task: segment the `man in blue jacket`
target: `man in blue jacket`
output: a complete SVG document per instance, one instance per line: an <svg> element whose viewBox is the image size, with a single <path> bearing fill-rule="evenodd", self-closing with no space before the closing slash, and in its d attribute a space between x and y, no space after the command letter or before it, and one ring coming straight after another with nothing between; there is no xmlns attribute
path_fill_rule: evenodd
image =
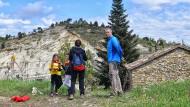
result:
<svg viewBox="0 0 190 107"><path fill-rule="evenodd" d="M122 89L121 83L120 79L119 74L118 66L121 61L122 55L123 51L122 53L122 48L121 48L119 40L114 36L112 34L112 30L110 28L106 28L105 31L107 38L108 36L107 49L107 53L109 68L109 76L111 81L112 89L112 94L115 95L119 95L123 92Z"/></svg>

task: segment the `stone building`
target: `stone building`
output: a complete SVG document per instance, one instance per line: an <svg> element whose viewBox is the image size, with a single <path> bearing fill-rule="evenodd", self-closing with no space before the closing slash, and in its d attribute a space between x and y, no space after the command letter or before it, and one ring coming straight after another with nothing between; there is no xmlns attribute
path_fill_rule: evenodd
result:
<svg viewBox="0 0 190 107"><path fill-rule="evenodd" d="M128 73L128 85L133 86L131 87L141 86L159 83L159 82L163 81L172 80L181 80L190 79L190 48L185 46L177 45L154 53L150 55L145 58L140 59L134 62L129 64L125 64L126 69L127 67Z"/></svg>

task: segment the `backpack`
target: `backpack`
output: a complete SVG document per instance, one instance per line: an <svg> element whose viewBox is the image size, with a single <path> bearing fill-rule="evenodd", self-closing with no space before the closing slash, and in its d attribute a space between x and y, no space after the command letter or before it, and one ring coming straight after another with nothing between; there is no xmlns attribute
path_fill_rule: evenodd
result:
<svg viewBox="0 0 190 107"><path fill-rule="evenodd" d="M72 67L74 71L84 71L85 69L84 61L82 51L80 50L76 51L78 50L75 50L72 55L73 55L72 62Z"/></svg>

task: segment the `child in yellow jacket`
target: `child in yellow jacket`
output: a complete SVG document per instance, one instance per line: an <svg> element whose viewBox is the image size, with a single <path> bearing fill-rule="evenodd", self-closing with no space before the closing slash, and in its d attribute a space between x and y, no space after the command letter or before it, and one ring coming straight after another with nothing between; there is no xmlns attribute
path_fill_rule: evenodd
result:
<svg viewBox="0 0 190 107"><path fill-rule="evenodd" d="M50 65L49 64L49 69L51 76L51 91L50 96L53 97L54 95L58 95L58 92L57 92L59 88L60 88L63 83L62 84L61 71L62 67L61 69L61 64L58 54L54 54Z"/></svg>

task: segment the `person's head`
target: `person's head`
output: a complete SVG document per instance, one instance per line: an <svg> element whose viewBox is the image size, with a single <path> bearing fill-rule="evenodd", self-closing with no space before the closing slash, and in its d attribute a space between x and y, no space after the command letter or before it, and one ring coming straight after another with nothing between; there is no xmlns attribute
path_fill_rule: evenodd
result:
<svg viewBox="0 0 190 107"><path fill-rule="evenodd" d="M68 61L69 59L69 54L66 54L65 57L64 61Z"/></svg>
<svg viewBox="0 0 190 107"><path fill-rule="evenodd" d="M112 32L111 28L106 28L105 31L107 37L108 37L112 36Z"/></svg>
<svg viewBox="0 0 190 107"><path fill-rule="evenodd" d="M52 60L52 62L59 62L59 55L58 54L54 54Z"/></svg>
<svg viewBox="0 0 190 107"><path fill-rule="evenodd" d="M75 42L75 46L80 47L81 45L81 40L77 39Z"/></svg>

